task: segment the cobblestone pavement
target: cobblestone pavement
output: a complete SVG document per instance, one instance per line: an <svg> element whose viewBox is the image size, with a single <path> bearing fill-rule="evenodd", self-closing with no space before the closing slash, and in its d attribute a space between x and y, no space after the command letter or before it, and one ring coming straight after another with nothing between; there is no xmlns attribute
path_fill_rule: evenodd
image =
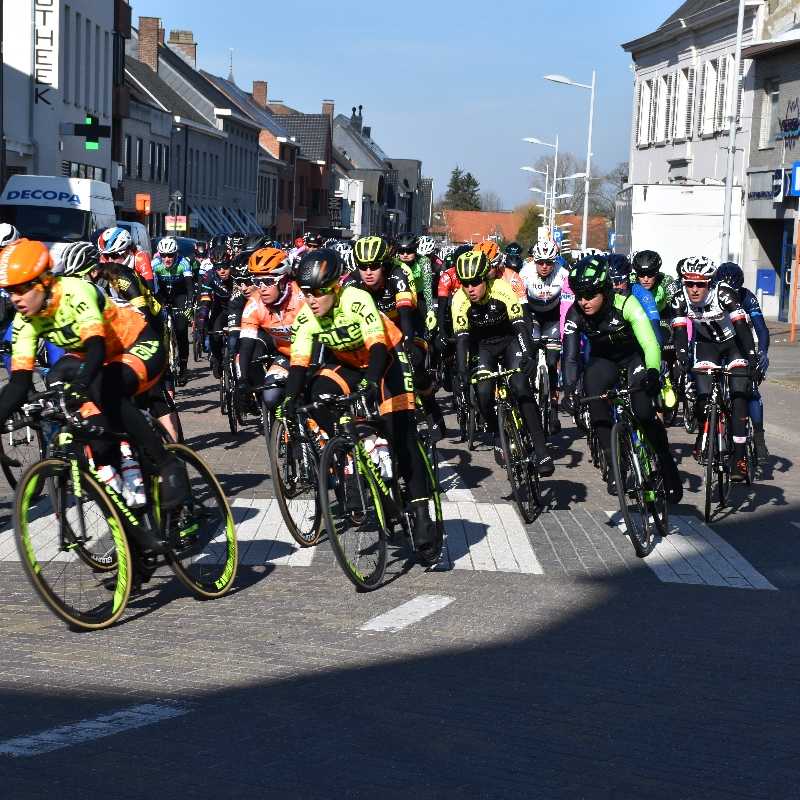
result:
<svg viewBox="0 0 800 800"><path fill-rule="evenodd" d="M238 520L242 563L234 591L219 601L196 603L164 572L134 599L120 625L98 634L74 634L46 612L24 581L9 540L9 503L0 505L0 616L5 640L0 665L0 769L5 797L233 797L501 797L704 798L797 796L800 771L797 613L800 609L800 515L798 509L796 395L778 386L765 387L774 456L756 487L734 489L734 507L708 527L699 520L701 473L688 457L690 437L675 427L670 434L686 477L686 497L673 513L673 531L645 561L636 558L614 515L615 507L570 429L554 439L557 473L546 485L549 507L533 525L523 526L508 498L508 484L486 446L470 454L453 438L441 443L449 547L440 569L428 572L407 563L402 549L393 554L389 583L378 592L358 594L344 581L327 544L297 552L280 524L267 475L263 440L254 430L232 438L214 403L214 385L201 371L180 398L185 432L221 478Z"/></svg>

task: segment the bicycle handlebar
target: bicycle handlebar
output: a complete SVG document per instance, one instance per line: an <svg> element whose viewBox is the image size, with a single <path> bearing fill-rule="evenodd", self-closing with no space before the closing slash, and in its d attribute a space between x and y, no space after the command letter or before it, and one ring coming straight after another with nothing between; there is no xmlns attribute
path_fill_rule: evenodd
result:
<svg viewBox="0 0 800 800"><path fill-rule="evenodd" d="M521 370L517 368L518 369L508 369L500 370L490 373L479 372L479 377L472 377L469 382L474 385L481 381L495 379L513 375L521 372Z"/></svg>
<svg viewBox="0 0 800 800"><path fill-rule="evenodd" d="M600 400L610 400L612 401L619 398L626 398L630 396L630 389L624 388L619 389L610 389L605 393L598 395L583 397L578 400L578 406L586 405L593 401Z"/></svg>
<svg viewBox="0 0 800 800"><path fill-rule="evenodd" d="M308 414L329 404L337 406L351 406L358 402L366 399L366 393L361 391L346 395L336 395L330 394L320 395L317 401L307 405L300 407L296 410L300 413L304 413Z"/></svg>

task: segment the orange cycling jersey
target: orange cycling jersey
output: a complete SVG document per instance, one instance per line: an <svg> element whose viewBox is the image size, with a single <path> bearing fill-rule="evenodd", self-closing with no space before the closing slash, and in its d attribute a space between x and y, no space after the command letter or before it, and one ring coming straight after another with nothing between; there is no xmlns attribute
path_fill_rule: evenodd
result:
<svg viewBox="0 0 800 800"><path fill-rule="evenodd" d="M498 276L511 285L516 295L524 306L528 301L527 291L525 285L519 274L510 268L504 268L502 274Z"/></svg>
<svg viewBox="0 0 800 800"><path fill-rule="evenodd" d="M304 303L304 297L296 283L291 282L288 287L286 296L282 302L272 305L266 305L257 293L250 297L242 312L240 338L257 338L259 329L264 330L272 339L277 350L286 357L290 357L292 336L291 335L293 323Z"/></svg>
<svg viewBox="0 0 800 800"><path fill-rule="evenodd" d="M135 253L133 263L134 271L146 281L152 281L154 277L150 255L146 251L139 250Z"/></svg>

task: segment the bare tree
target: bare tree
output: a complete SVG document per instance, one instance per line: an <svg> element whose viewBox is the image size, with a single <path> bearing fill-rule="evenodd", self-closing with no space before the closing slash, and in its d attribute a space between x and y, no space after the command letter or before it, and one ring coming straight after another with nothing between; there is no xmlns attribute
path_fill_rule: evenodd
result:
<svg viewBox="0 0 800 800"><path fill-rule="evenodd" d="M495 191L488 190L481 193L480 202L481 200L481 210L486 211L503 211L503 203L501 197Z"/></svg>

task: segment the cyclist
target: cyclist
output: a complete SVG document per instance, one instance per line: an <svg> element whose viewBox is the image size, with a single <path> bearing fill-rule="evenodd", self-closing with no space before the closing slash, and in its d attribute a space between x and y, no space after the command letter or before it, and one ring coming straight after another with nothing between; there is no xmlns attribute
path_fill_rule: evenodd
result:
<svg viewBox="0 0 800 800"><path fill-rule="evenodd" d="M310 377L310 395L315 399L326 394L348 394L354 390L363 391L377 400L387 439L394 450L400 475L404 480L414 514L413 535L420 562L429 567L439 560L442 544L438 528L431 520L428 507L430 495L425 459L417 435L414 420L415 403L412 378L405 355L400 348L402 333L391 321L379 312L371 295L353 286L341 286L342 266L337 253L333 250L321 249L305 254L295 270L295 278L306 299L293 324L289 377L286 389L285 415L293 418L295 406L308 380L312 354L317 344L323 344L326 363ZM335 419L327 409L321 408L314 416L323 430L332 431Z"/></svg>
<svg viewBox="0 0 800 800"><path fill-rule="evenodd" d="M367 236L356 241L354 251L356 270L344 279L343 283L369 292L380 311L399 327L403 335L403 348L411 366L414 379L414 386L429 422L433 440L438 441L446 434L446 427L443 415L435 399L432 375L425 367L427 348L421 311L418 305L419 298L406 270L393 264L389 258L389 248L385 240L376 236Z"/></svg>
<svg viewBox="0 0 800 800"><path fill-rule="evenodd" d="M155 281L153 267L150 255L146 252L137 248L134 243L130 232L124 228L114 226L104 230L98 238L97 248L101 256L113 256L114 260L124 264L134 270L142 279L147 287L151 292L155 291Z"/></svg>
<svg viewBox="0 0 800 800"><path fill-rule="evenodd" d="M490 277L501 278L509 283L517 296L522 307L523 313L527 315L529 311L528 304L528 298L524 282L519 274L505 264L505 257L496 242L492 240L484 240L475 246L474 250L485 253L490 264L491 270Z"/></svg>
<svg viewBox="0 0 800 800"><path fill-rule="evenodd" d="M625 296L632 294L640 303L650 321L659 344L662 342L661 334L660 315L654 298L651 292L638 281L631 284L631 263L624 254L611 254L607 257L609 277L615 293Z"/></svg>
<svg viewBox="0 0 800 800"><path fill-rule="evenodd" d="M518 298L507 281L490 277L490 264L484 251L475 250L459 255L456 268L461 287L454 295L452 303L453 328L456 338L456 363L459 380L467 395L470 355L474 353L476 364L473 374L478 380L476 394L481 413L494 439L495 459L502 464L502 449L499 442L497 416L494 403L495 381L481 378L481 373L495 372L501 360L507 369L520 369L509 381L533 442L535 453L535 465L540 475L546 478L554 472L553 460L548 453L537 404L531 391L529 379L536 367L534 344ZM538 340L538 327L534 327L534 337Z"/></svg>
<svg viewBox="0 0 800 800"><path fill-rule="evenodd" d="M525 287L530 311L533 318L538 324L546 349L546 356L551 394L551 427L554 433L558 433L561 428L558 412L559 395L558 390L558 366L561 355L561 305L562 287L569 271L564 267L557 266L556 260L559 255L559 246L551 240L542 240L531 248L531 259L521 270L520 277Z"/></svg>
<svg viewBox="0 0 800 800"><path fill-rule="evenodd" d="M285 380L290 366L292 325L305 300L298 286L292 279L288 253L277 248L267 247L255 251L250 257L249 268L255 290L245 305L241 319L241 329L239 349L239 375L238 388L245 392L252 392L252 387L263 382L264 370L254 370L251 361L256 352L266 352L268 348L275 353L265 376L274 380L274 385L263 390L262 397L268 410L274 411L284 399Z"/></svg>
<svg viewBox="0 0 800 800"><path fill-rule="evenodd" d="M504 249L504 253L508 256L515 256L522 257L523 248L518 242L512 241L506 245Z"/></svg>
<svg viewBox="0 0 800 800"><path fill-rule="evenodd" d="M656 415L654 400L660 390L661 353L652 326L638 300L632 295L623 296L613 292L609 275L607 256L586 256L570 269L569 283L575 295L575 301L566 316L563 344L565 391L569 397L574 397L578 375L581 335L589 341L589 355L583 366L584 390L588 396L600 395L620 383L620 370L626 370L632 409L659 458L668 498L673 503L679 502L682 496L681 478L669 447L666 430ZM591 401L589 408L592 424L609 464L612 421L610 403L600 399ZM613 476L609 470L608 492L617 492Z"/></svg>
<svg viewBox="0 0 800 800"><path fill-rule="evenodd" d="M674 292L674 280L661 271L662 259L657 252L650 250L644 250L636 252L631 261L633 273L637 282L652 294L659 314L663 316L669 311L671 296Z"/></svg>
<svg viewBox="0 0 800 800"><path fill-rule="evenodd" d="M157 283L156 297L164 307L164 313L170 313L170 309L174 310L173 323L177 342L180 365L179 375L175 376L179 386L185 385L188 379L188 357L189 353L188 324L192 317L194 290L193 272L189 261L178 253L178 241L173 237L168 236L161 239L157 247L157 254L153 264L153 270Z"/></svg>
<svg viewBox="0 0 800 800"><path fill-rule="evenodd" d="M435 320L433 290L433 271L430 257L418 253L419 240L413 234L403 233L396 239L394 250L394 256L399 265L409 271L417 297L417 306L426 331L435 328Z"/></svg>
<svg viewBox="0 0 800 800"><path fill-rule="evenodd" d="M758 374L758 356L746 313L736 291L724 283L711 283L718 268L708 257L688 257L682 268L683 291L673 299L673 326L677 361L683 371L690 370L692 365L686 324L691 319L694 339L694 362L704 361L727 367L737 359L746 359L753 375ZM747 437L748 404L751 398L750 383L746 368L732 367L734 374L730 380L732 408L733 461L732 480L746 481L748 470L745 452ZM701 460L706 411L711 384L711 376L700 373L694 374L698 394L695 406L698 431L694 451L695 459Z"/></svg>
<svg viewBox="0 0 800 800"><path fill-rule="evenodd" d="M179 460L166 451L159 437L131 399L155 384L164 368L164 352L158 337L141 314L129 306L116 303L86 281L53 275L50 253L42 242L21 239L0 253L0 286L7 289L18 312L14 321L11 380L0 395L0 419L6 419L23 404L31 386L37 342L41 338L57 343L68 352L49 373L48 382L64 381L67 385L66 398L69 406L101 427L128 433L160 472L161 506L166 510L176 509L189 492L187 475ZM119 468L119 450L111 441L99 440L92 443L94 463ZM145 545L159 547L155 535L151 533Z"/></svg>
<svg viewBox="0 0 800 800"><path fill-rule="evenodd" d="M438 352L438 356L446 363L454 356L454 343L452 331L451 299L460 286L456 273L455 263L459 255L472 250L471 245L464 245L453 249L444 257L443 264L444 268L440 274L437 286L437 303L436 310L437 320L434 344ZM446 391L451 391L453 377L450 371L445 370L443 384Z"/></svg>
<svg viewBox="0 0 800 800"><path fill-rule="evenodd" d="M512 271L517 274L521 273L521 272L524 267L524 261L521 255L506 253L504 257L504 267Z"/></svg>
<svg viewBox="0 0 800 800"><path fill-rule="evenodd" d="M231 274L231 260L227 255L213 263L213 269L206 273L206 277L199 290L198 308L196 318L197 335L205 337L206 333L218 334L228 326L229 305L233 289L233 282ZM210 341L211 363L212 373L215 378L221 378L223 367L222 359L223 343L221 335L212 335Z"/></svg>
<svg viewBox="0 0 800 800"><path fill-rule="evenodd" d="M714 281L727 284L738 294L740 302L748 317L755 333L758 353L758 365L757 374L759 383L764 380L769 366L768 352L770 344L770 334L757 298L753 292L744 287L744 273L740 266L733 262L725 262L719 266ZM753 427L754 442L758 460L763 463L770 455L765 441L763 400L756 385L749 403L749 412Z"/></svg>

